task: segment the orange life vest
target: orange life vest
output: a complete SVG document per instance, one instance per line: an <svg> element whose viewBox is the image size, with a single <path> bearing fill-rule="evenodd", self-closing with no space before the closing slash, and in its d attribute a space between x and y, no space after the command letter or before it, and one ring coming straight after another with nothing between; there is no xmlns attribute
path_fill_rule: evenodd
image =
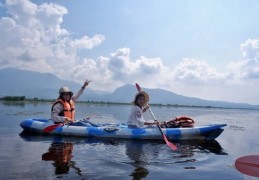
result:
<svg viewBox="0 0 259 180"><path fill-rule="evenodd" d="M57 115L67 117L73 119L74 121L75 117L75 106L73 101L71 100L68 102L61 99L59 99L53 104L52 109L53 110L54 105L58 104L56 103L61 103L63 106L63 111L62 111Z"/></svg>
<svg viewBox="0 0 259 180"><path fill-rule="evenodd" d="M163 128L178 128L193 127L195 122L194 121L192 118L185 116L179 116L175 118L166 122L166 121L161 123L160 126Z"/></svg>

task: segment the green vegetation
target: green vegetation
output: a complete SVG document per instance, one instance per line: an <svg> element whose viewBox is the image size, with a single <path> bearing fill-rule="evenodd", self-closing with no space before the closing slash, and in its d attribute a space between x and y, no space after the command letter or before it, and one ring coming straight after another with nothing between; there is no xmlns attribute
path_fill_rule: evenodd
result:
<svg viewBox="0 0 259 180"><path fill-rule="evenodd" d="M27 98L24 96L5 96L1 98L0 99L0 100L5 101L15 101L30 102L34 103L43 102L55 102L55 99L40 99L35 97L33 98ZM87 100L89 101L77 101L77 103L89 104L104 105L131 105L131 103L116 102L104 101L91 101ZM202 107L200 106L190 106L186 105L170 104L149 104L153 106L164 107Z"/></svg>
<svg viewBox="0 0 259 180"><path fill-rule="evenodd" d="M5 96L0 99L0 100L9 101L25 101L26 97L24 96Z"/></svg>
<svg viewBox="0 0 259 180"><path fill-rule="evenodd" d="M36 98L26 98L26 96L4 96L0 98L0 101L9 101L24 102L52 102L56 100L54 99L39 99L35 97Z"/></svg>
<svg viewBox="0 0 259 180"><path fill-rule="evenodd" d="M5 96L0 98L0 101L11 102L23 102L32 103L47 102L54 102L57 100L55 99L40 99L35 97L33 98L27 98L24 96ZM204 108L211 109L209 108L226 109L248 109L246 108L230 108L222 107L206 106L190 105L172 104L150 104L151 106L156 107L166 107L171 108L169 107L180 108ZM77 101L77 103L87 104L92 105L102 105L100 106L109 105L131 105L132 103L114 102L106 101L91 101L87 100L89 101Z"/></svg>

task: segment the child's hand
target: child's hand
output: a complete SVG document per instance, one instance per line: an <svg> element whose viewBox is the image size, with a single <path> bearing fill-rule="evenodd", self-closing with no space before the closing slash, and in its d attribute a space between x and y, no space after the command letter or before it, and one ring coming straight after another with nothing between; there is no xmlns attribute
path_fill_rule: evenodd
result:
<svg viewBox="0 0 259 180"><path fill-rule="evenodd" d="M155 119L154 124L159 125L160 125L160 122L156 120Z"/></svg>
<svg viewBox="0 0 259 180"><path fill-rule="evenodd" d="M143 112L145 112L151 107L148 105L146 105L143 110Z"/></svg>
<svg viewBox="0 0 259 180"><path fill-rule="evenodd" d="M90 80L86 80L84 83L83 88L86 88L84 87L88 86L91 81Z"/></svg>
<svg viewBox="0 0 259 180"><path fill-rule="evenodd" d="M67 117L65 117L65 123L72 122L73 122L75 121Z"/></svg>

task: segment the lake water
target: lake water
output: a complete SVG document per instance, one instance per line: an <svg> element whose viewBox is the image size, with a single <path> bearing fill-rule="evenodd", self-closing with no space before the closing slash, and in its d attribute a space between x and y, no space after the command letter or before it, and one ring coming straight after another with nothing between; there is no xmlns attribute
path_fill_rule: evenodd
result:
<svg viewBox="0 0 259 180"><path fill-rule="evenodd" d="M259 154L259 111L251 110L215 109L153 107L154 114L161 120L167 120L175 116L184 115L192 117L196 120L196 125L207 124L224 123L228 124L224 131L216 140L211 142L197 141L188 141L176 142L180 150L174 152L165 145L163 141L110 140L106 139L88 138L62 138L51 136L44 136L24 134L19 124L23 120L29 118L49 118L50 103L40 103L36 104L28 103L13 104L0 102L0 119L1 123L0 132L0 179L53 179L57 178L68 179L142 179L140 178L152 179L256 179L240 173L234 168L234 163L237 158L241 156L253 154ZM81 119L85 117L90 117L92 121L100 123L109 122L126 122L131 106L117 106L77 104L77 119ZM151 119L151 116L147 115L145 119Z"/></svg>

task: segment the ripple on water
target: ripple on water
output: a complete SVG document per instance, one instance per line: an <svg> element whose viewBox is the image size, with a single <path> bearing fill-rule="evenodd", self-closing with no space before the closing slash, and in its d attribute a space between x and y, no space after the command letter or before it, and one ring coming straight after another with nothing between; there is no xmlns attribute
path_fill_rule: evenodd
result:
<svg viewBox="0 0 259 180"><path fill-rule="evenodd" d="M229 129L236 131L245 131L245 128L241 126L233 125L229 125L229 127L228 125Z"/></svg>
<svg viewBox="0 0 259 180"><path fill-rule="evenodd" d="M163 141L152 141L130 140L102 139L96 138L67 138L63 138L57 143L68 144L73 151L68 164L69 168L66 173L57 173L57 160L50 161L50 165L55 167L56 177L64 178L68 176L70 178L78 176L83 177L88 177L101 178L102 176L113 178L125 177L125 174L130 177L144 177L149 175L150 169L157 171L159 171L164 168L173 168L181 172L188 170L195 170L201 166L211 161L211 154L226 155L226 154L220 145L217 141L212 141L208 142L204 141L191 141L175 142L179 148L178 151L173 151L169 148L166 145ZM20 136L30 141L39 142L46 141L53 142L54 139L49 136L36 136L30 133L30 138L25 138L25 134ZM60 145L53 145L51 142L49 149L45 149L45 154L56 149L60 152Z"/></svg>
<svg viewBox="0 0 259 180"><path fill-rule="evenodd" d="M30 135L19 134L21 131L19 124L23 118L34 118L49 117L50 103L34 106L25 104L24 106L1 106L4 113L0 114L1 123L0 132L1 158L0 159L1 179L28 179L32 177L40 179L52 179L56 178L67 179L138 179L146 177L148 179L186 179L190 178L197 179L243 179L242 175L229 165L232 165L237 156L245 154L250 154L257 153L259 149L257 137L259 137L258 131L259 113L255 111L243 110L206 109L170 108L154 108L154 112L159 119L168 119L180 115L188 115L196 120L196 125L203 124L225 123L229 125L216 141L209 142L205 141L192 141L174 142L178 147L178 151L173 151L165 145L164 141L143 141L85 138L60 137L52 136ZM104 123L107 122L125 122L130 108L126 106L103 107L95 106L91 107L80 104L77 113L78 117L92 116L93 121ZM55 145L55 143L61 143L61 145Z"/></svg>
<svg viewBox="0 0 259 180"><path fill-rule="evenodd" d="M40 115L47 114L43 112L38 112L24 111L20 111L22 112L18 112L6 113L6 115L11 116L31 116Z"/></svg>

